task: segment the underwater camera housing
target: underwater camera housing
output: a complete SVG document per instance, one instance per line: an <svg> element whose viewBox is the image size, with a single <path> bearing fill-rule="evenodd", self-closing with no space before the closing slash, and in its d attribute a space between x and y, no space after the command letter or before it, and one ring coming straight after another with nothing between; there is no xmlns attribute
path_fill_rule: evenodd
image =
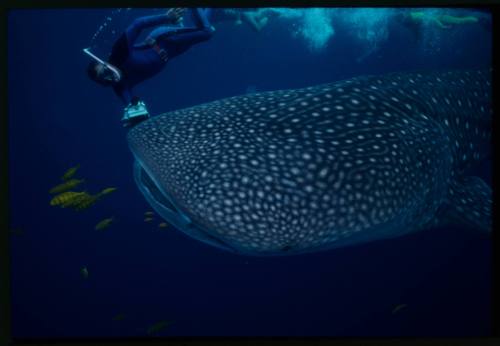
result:
<svg viewBox="0 0 500 346"><path fill-rule="evenodd" d="M121 120L124 127L131 127L149 118L150 116L145 104L143 101L139 101L135 104L129 104L124 110L124 114Z"/></svg>

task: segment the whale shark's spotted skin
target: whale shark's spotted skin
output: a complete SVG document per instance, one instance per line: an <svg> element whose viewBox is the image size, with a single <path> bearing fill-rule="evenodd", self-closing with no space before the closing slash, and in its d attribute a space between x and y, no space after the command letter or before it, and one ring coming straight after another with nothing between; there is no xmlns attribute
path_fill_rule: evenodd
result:
<svg viewBox="0 0 500 346"><path fill-rule="evenodd" d="M136 180L147 199L164 217L182 231L198 239L219 247L246 254L263 255L303 253L395 236L429 227L456 217L486 231L491 228L491 190L481 179L466 176L468 168L490 154L491 116L490 72L485 71L395 74L363 77L295 90L272 91L233 97L153 117L132 129L127 138L137 161Z"/></svg>

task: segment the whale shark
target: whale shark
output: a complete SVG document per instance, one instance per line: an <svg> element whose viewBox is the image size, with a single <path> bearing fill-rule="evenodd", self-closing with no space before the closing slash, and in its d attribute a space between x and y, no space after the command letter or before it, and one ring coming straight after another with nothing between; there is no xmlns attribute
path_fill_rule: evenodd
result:
<svg viewBox="0 0 500 346"><path fill-rule="evenodd" d="M215 247L239 254L260 256L302 254L397 237L410 233L455 223L483 232L491 232L492 191L489 185L479 177L469 173L479 163L491 157L491 70L408 72L363 76L299 89L258 92L231 97L170 112L150 118L131 129L126 136L134 159L134 179L145 198L160 215L177 229L191 237Z"/></svg>

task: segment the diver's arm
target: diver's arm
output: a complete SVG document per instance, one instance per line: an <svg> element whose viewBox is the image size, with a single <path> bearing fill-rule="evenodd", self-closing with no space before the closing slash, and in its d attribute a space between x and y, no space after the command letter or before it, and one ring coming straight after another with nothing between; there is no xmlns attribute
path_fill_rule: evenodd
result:
<svg viewBox="0 0 500 346"><path fill-rule="evenodd" d="M165 14L158 15L146 16L135 19L129 27L127 28L126 33L127 40L129 45L133 45L139 36L142 30L146 28L160 25L164 24L168 24L173 22L172 16Z"/></svg>
<svg viewBox="0 0 500 346"><path fill-rule="evenodd" d="M129 105L130 104L132 100L132 96L131 91L128 87L121 85L116 85L118 86L114 86L113 89L116 94L122 101L125 105Z"/></svg>

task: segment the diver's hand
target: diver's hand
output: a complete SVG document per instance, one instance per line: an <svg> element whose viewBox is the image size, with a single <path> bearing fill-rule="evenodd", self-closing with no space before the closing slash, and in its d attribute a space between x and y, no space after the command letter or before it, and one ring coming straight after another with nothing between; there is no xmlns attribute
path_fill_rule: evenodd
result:
<svg viewBox="0 0 500 346"><path fill-rule="evenodd" d="M180 22L182 19L185 9L183 8L171 8L173 9L169 9L166 14L167 16L171 22L176 24Z"/></svg>

